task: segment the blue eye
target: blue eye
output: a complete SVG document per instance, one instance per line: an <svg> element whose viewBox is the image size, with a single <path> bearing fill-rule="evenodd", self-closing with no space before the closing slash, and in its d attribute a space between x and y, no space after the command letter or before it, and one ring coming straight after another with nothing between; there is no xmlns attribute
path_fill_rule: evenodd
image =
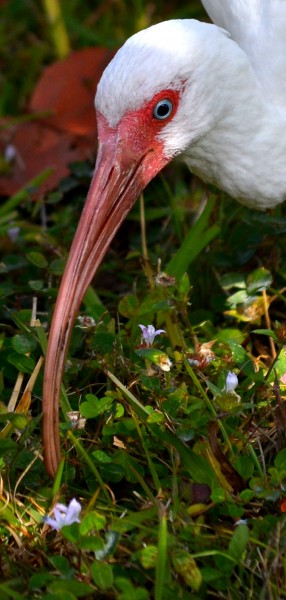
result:
<svg viewBox="0 0 286 600"><path fill-rule="evenodd" d="M161 99L155 106L153 112L153 116L158 120L166 120L171 114L173 110L173 103L168 99Z"/></svg>

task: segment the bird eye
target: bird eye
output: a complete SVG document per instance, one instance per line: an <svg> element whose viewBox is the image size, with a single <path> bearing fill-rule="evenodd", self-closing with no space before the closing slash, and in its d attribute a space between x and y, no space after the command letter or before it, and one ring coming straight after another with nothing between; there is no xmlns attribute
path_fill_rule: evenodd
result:
<svg viewBox="0 0 286 600"><path fill-rule="evenodd" d="M158 120L166 120L171 114L173 110L173 103L168 99L164 99L159 101L158 101L155 107L154 106L153 116Z"/></svg>

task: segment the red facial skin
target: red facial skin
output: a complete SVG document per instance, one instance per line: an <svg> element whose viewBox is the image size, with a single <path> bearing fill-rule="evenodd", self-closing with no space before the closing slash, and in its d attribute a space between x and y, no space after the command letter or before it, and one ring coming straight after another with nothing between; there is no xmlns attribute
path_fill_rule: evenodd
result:
<svg viewBox="0 0 286 600"><path fill-rule="evenodd" d="M160 131L173 117L178 106L179 92L172 90L163 90L141 109L125 114L116 127L112 129L101 114L97 115L98 125L99 147L95 171L81 218L73 241L57 299L50 332L45 364L43 400L43 436L44 460L47 471L51 477L55 476L61 457L59 435L59 402L61 382L70 338L74 322L83 297L116 232L137 198L148 183L171 159L164 156L162 143L156 138ZM172 114L165 120L157 120L153 114L154 107L160 99L170 99L173 104Z"/></svg>

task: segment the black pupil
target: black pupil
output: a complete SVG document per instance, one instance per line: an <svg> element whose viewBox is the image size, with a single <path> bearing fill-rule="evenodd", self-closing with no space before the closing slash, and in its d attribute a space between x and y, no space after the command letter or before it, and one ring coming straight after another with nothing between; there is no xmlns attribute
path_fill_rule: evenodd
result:
<svg viewBox="0 0 286 600"><path fill-rule="evenodd" d="M170 107L168 103L166 102L162 102L157 108L157 113L159 117L163 117L167 115L169 113L170 109Z"/></svg>

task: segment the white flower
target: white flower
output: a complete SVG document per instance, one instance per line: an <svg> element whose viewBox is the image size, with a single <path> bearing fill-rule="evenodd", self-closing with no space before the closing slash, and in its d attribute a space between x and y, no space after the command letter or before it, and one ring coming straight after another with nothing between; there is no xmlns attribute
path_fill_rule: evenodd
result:
<svg viewBox="0 0 286 600"><path fill-rule="evenodd" d="M65 504L58 503L54 506L53 510L54 518L47 516L44 517L44 522L49 525L55 530L60 530L63 526L70 525L76 522L80 523L79 516L82 508L80 503L74 498L70 502L68 506L63 505Z"/></svg>
<svg viewBox="0 0 286 600"><path fill-rule="evenodd" d="M5 160L9 163L13 162L16 159L17 155L17 151L16 147L12 144L8 144L5 149L4 154Z"/></svg>
<svg viewBox="0 0 286 600"><path fill-rule="evenodd" d="M154 340L156 336L162 333L165 333L165 330L161 329L155 330L155 327L152 325L144 326L146 325L139 324L140 329L141 327L142 335L142 340L145 342L146 346L150 347L153 343Z"/></svg>
<svg viewBox="0 0 286 600"><path fill-rule="evenodd" d="M248 519L241 519L237 520L234 524L235 526L246 525L247 525L248 521Z"/></svg>
<svg viewBox="0 0 286 600"><path fill-rule="evenodd" d="M77 319L79 321L79 325L75 326L83 329L88 329L96 326L96 322L93 318L93 317L85 315L86 316L78 316Z"/></svg>
<svg viewBox="0 0 286 600"><path fill-rule="evenodd" d="M226 378L225 391L228 392L233 392L236 388L238 384L238 380L237 375L233 372L228 372L228 374Z"/></svg>
<svg viewBox="0 0 286 600"><path fill-rule="evenodd" d="M165 371L166 372L170 371L170 370L172 366L172 362L165 354L164 356L158 357L158 361L157 363L161 370Z"/></svg>

